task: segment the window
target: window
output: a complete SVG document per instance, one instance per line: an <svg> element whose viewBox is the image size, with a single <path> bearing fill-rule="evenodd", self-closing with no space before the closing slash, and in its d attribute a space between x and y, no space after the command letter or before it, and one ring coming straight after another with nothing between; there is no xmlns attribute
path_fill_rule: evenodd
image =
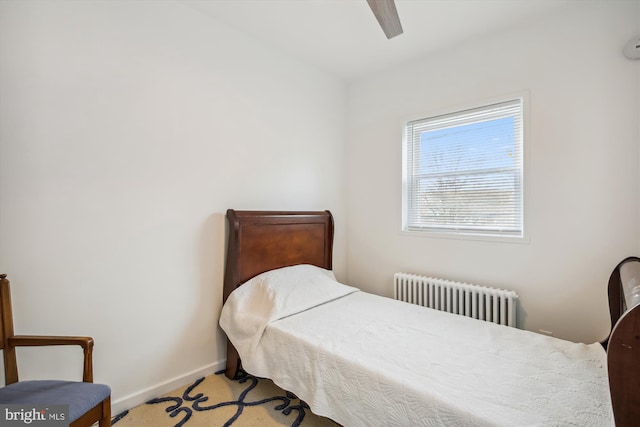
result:
<svg viewBox="0 0 640 427"><path fill-rule="evenodd" d="M405 127L403 164L404 168L403 198L404 230L461 234L523 237L523 99L519 98L478 108L409 122Z"/></svg>

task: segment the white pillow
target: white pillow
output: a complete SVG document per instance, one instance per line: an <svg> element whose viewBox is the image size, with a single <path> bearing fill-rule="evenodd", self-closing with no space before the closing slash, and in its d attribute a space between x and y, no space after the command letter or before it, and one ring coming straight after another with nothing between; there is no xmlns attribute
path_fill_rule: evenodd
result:
<svg viewBox="0 0 640 427"><path fill-rule="evenodd" d="M220 320L220 325L238 351L240 357L244 358L253 352L258 344L264 330L269 323L312 308L357 291L359 289L337 282L332 271L305 264L268 271L253 278L232 292L223 307Z"/></svg>

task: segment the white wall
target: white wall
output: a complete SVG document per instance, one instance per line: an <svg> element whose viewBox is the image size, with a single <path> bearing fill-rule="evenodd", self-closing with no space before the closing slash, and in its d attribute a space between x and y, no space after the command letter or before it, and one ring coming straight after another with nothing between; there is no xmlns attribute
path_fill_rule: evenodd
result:
<svg viewBox="0 0 640 427"><path fill-rule="evenodd" d="M96 340L94 359L95 380L112 386L115 413L183 383L191 377L219 369L225 356L223 336L217 326L222 294L226 209L331 209L336 219L335 267L339 276L345 273L345 206L343 189L346 127L346 91L343 83L240 34L182 4L171 1L42 1L0 1L0 268L12 281L16 328L19 333L90 335ZM19 350L21 378L80 378L81 350L56 348L36 351Z"/></svg>
<svg viewBox="0 0 640 427"><path fill-rule="evenodd" d="M640 145L640 66L636 66L637 73L638 89L638 96L636 102L638 106L638 123L637 121L638 127L639 143ZM631 37L640 37L640 7L638 7L637 14L637 24L636 33ZM640 165L640 157L638 162ZM640 60L635 60L638 61L640 64ZM640 175L639 178L640 180Z"/></svg>
<svg viewBox="0 0 640 427"><path fill-rule="evenodd" d="M544 329L561 338L591 342L604 338L609 328L606 288L609 272L622 257L639 253L640 194L638 168L639 63L625 59L620 51L625 42L638 31L638 1L611 1L603 2L584 2L538 21L520 24L506 32L486 36L446 49L414 63L400 64L397 68L358 80L349 87L348 190L347 258L349 283L382 295L392 295L392 273L405 271L515 289L521 298L521 327L536 331ZM403 120L473 106L493 98L527 90L530 96L526 226L531 239L525 244L406 236L401 233L401 137Z"/></svg>

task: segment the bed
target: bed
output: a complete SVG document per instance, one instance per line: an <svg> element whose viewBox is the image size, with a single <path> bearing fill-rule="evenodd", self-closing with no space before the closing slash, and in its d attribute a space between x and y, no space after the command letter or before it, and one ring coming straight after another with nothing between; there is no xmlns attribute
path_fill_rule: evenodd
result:
<svg viewBox="0 0 640 427"><path fill-rule="evenodd" d="M614 269L609 284L612 331L605 343L580 344L434 310L366 293L336 281L332 271L333 219L330 212L248 211L227 211L229 229L224 284L224 304L219 324L228 336L226 375L233 379L241 368L256 376L268 378L308 403L314 412L345 426L565 426L614 426L635 426L640 418L640 288L635 279L640 276L640 258L626 258Z"/></svg>

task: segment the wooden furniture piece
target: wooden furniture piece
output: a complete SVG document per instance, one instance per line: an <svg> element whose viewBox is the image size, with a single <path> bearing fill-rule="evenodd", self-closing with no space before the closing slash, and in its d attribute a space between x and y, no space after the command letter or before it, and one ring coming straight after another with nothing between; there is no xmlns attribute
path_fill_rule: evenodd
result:
<svg viewBox="0 0 640 427"><path fill-rule="evenodd" d="M309 264L331 270L332 266L332 252L334 228L332 214L328 211L313 212L257 211L237 211L229 208L227 215L229 234L224 282L223 304L234 289L253 277L268 270L301 264ZM236 376L240 367L240 359L237 351L227 338L227 363L225 372L226 376L232 379Z"/></svg>
<svg viewBox="0 0 640 427"><path fill-rule="evenodd" d="M92 352L94 344L92 337L15 335L14 331L9 281L3 273L0 277L0 347L3 351L5 376L5 387L0 388L0 403L5 404L28 405L69 405L69 427L88 427L99 421L99 427L106 427L111 425L110 387L102 384L93 384ZM49 346L51 345L78 345L83 349L84 355L83 377L82 382L46 380L19 381L16 354L16 347L23 346Z"/></svg>
<svg viewBox="0 0 640 427"><path fill-rule="evenodd" d="M280 212L236 211L231 209L226 212L229 225L228 247L224 286L224 302L232 291L254 276L273 269L299 264L311 264L328 269L332 268L333 220L330 212ZM632 305L640 296L629 289L640 291L640 287L636 288L622 281L620 271L629 263L638 263L640 272L640 258L632 257L621 262L613 272L609 284L609 298L612 326L611 334L602 344L608 351L607 355L611 398L617 427L635 426L640 418L640 305ZM240 367L240 359L234 346L228 340L226 376L233 378ZM637 278L640 284L640 273Z"/></svg>
<svg viewBox="0 0 640 427"><path fill-rule="evenodd" d="M613 329L608 339L603 344L607 350L607 356L610 388L615 419L617 427L636 426L640 421L640 304L640 257L628 257L619 263L611 274L608 287L610 308L611 322Z"/></svg>

